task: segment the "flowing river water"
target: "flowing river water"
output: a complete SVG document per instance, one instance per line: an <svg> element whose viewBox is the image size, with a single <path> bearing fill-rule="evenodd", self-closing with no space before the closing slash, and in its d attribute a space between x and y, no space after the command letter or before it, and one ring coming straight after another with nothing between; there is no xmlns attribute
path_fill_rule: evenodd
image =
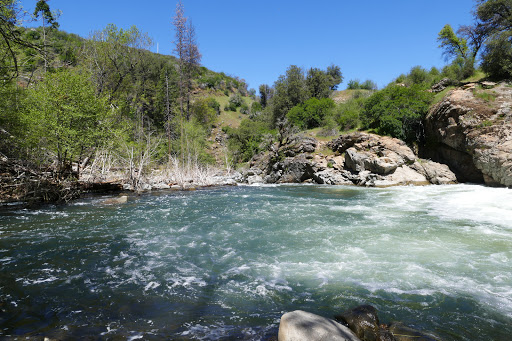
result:
<svg viewBox="0 0 512 341"><path fill-rule="evenodd" d="M131 198L123 205L101 205L101 198L89 198L67 206L47 207L35 210L15 209L0 212L0 336L39 335L62 339L91 337L95 339L262 340L276 334L280 317L284 312L300 309L328 317L360 304L372 304L378 309L381 323L397 320L421 330L432 332L446 340L509 340L512 333L512 190L469 185L398 187L379 189L330 186L277 186L217 188L192 192L168 192Z"/></svg>

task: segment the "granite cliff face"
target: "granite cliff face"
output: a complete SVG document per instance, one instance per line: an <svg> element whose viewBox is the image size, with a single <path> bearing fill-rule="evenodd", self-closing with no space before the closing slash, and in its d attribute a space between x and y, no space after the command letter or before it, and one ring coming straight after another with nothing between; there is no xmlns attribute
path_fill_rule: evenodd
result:
<svg viewBox="0 0 512 341"><path fill-rule="evenodd" d="M497 84L489 83L476 84L472 83L451 91L441 102L432 107L426 119L425 126L425 133L427 140L427 144L421 155L447 165L456 175L459 181L481 183L494 186L512 186L512 86L504 83Z"/></svg>

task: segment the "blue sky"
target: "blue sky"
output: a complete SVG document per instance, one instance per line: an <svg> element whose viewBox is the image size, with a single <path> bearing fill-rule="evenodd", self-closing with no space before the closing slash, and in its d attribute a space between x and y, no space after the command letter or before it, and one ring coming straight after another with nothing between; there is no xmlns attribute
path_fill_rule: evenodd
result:
<svg viewBox="0 0 512 341"><path fill-rule="evenodd" d="M438 33L447 22L455 29L464 24L471 24L474 0L368 0L364 1L330 0L305 1L299 0L264 0L254 1L232 0L183 0L186 16L192 19L196 32L203 65L215 71L220 71L245 79L251 88L257 89L260 84L271 84L291 65L297 65L306 69L313 67L325 68L332 63L340 66L345 79L339 88L344 89L349 79L373 79L381 88L402 73L408 72L413 66L420 65L427 68L434 66L441 67L445 64L436 39ZM174 31L171 23L177 0L155 1L114 0L92 1L49 0L51 8L63 11L59 21L61 29L85 37L95 30L100 30L110 23L126 29L134 24L153 38L155 44L152 50L156 52L158 42L160 53L171 54ZM32 11L37 0L22 0L25 10Z"/></svg>

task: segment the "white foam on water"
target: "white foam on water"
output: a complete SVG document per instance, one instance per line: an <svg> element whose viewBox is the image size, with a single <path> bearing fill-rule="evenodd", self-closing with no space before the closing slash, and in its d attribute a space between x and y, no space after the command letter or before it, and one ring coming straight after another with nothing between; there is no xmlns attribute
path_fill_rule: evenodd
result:
<svg viewBox="0 0 512 341"><path fill-rule="evenodd" d="M484 186L459 185L462 189L457 188L451 191L447 191L437 197L431 204L435 211L430 213L445 219L454 220L469 220L475 222L492 224L510 230L512 229L512 190L508 189L483 187Z"/></svg>
<svg viewBox="0 0 512 341"><path fill-rule="evenodd" d="M23 284L26 285L36 285L40 284L53 282L59 280L60 278L55 276L51 276L47 278L40 278L32 280L31 279L27 279L23 280Z"/></svg>
<svg viewBox="0 0 512 341"><path fill-rule="evenodd" d="M160 286L160 283L155 282L151 281L153 282L148 283L144 289L144 291L146 291L157 288Z"/></svg>

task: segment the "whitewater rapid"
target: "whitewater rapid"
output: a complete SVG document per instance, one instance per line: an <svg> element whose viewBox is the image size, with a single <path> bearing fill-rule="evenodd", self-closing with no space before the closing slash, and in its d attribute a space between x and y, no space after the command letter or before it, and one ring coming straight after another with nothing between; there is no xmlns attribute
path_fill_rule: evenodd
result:
<svg viewBox="0 0 512 341"><path fill-rule="evenodd" d="M383 321L399 320L418 328L433 332L446 339L500 339L512 333L512 190L471 185L377 188L361 188L340 186L285 185L281 186L251 186L132 197L125 205L101 205L102 198L87 199L69 206L3 212L0 218L0 301L7 317L0 319L0 335L22 335L34 331L79 337L90 335L120 336L128 338L261 339L275 334L281 314L287 311L301 309L329 317L347 308L366 303L376 306Z"/></svg>

